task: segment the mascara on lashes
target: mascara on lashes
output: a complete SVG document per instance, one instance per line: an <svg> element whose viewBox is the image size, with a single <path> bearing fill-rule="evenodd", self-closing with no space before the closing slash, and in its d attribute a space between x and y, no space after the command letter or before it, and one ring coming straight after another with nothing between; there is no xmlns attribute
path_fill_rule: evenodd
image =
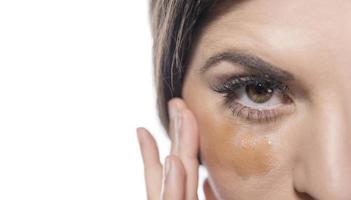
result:
<svg viewBox="0 0 351 200"><path fill-rule="evenodd" d="M236 91L241 87L245 87L252 84L257 84L262 83L270 86L268 87L274 90L278 90L279 94L283 95L284 99L288 99L290 103L290 98L287 97L288 89L287 85L286 85L280 81L274 80L266 76L262 77L262 75L235 75L225 81L211 88L215 91L224 94L225 101L225 105L228 105L234 116L244 118L249 121L262 122L270 122L277 118L279 112L274 109L267 109L265 110L261 109L257 109L249 107L235 101L237 97Z"/></svg>

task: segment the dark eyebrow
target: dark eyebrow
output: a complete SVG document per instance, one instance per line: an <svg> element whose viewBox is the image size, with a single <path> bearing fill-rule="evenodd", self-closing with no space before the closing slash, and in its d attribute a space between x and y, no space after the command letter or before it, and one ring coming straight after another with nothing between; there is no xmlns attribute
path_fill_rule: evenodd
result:
<svg viewBox="0 0 351 200"><path fill-rule="evenodd" d="M278 67L265 61L257 56L242 51L236 50L237 51L230 50L232 51L226 51L215 55L209 58L206 62L204 66L200 69L200 73L205 73L210 68L214 66L222 61L227 61L236 64L238 64L246 70L254 72L265 75L280 81L287 80L293 80L294 76L290 73L281 69Z"/></svg>

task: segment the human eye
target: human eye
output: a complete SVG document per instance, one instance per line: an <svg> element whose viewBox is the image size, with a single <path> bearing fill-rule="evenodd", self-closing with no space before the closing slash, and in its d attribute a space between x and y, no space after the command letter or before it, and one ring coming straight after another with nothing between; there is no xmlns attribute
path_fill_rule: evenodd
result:
<svg viewBox="0 0 351 200"><path fill-rule="evenodd" d="M234 116L252 122L259 122L259 123L275 121L291 110L293 106L293 101L289 94L290 93L289 88L287 85L280 81L275 80L267 76L259 75L236 75L213 87L213 91L223 94L224 103L232 112Z"/></svg>

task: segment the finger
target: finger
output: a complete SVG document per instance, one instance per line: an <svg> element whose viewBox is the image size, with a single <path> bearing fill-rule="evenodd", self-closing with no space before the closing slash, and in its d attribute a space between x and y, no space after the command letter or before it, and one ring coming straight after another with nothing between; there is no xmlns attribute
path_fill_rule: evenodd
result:
<svg viewBox="0 0 351 200"><path fill-rule="evenodd" d="M174 128L173 129L174 138L172 141L172 145L171 154L179 156L184 166L186 174L186 179L185 200L191 200L198 199L197 195L198 181L198 173L199 163L197 157L199 149L199 136L196 119L192 112L187 108L184 102L178 102L178 104L183 106L179 109L174 109L174 107L169 109L178 110L178 114L176 114L173 122L170 122L174 125L170 127ZM175 104L170 104L171 107Z"/></svg>
<svg viewBox="0 0 351 200"><path fill-rule="evenodd" d="M183 110L182 117L182 125L179 141L179 155L181 159L185 169L187 177L186 188L186 200L193 200L198 199L197 195L199 166L198 158L197 157L199 149L199 137L198 133L197 124L194 116L191 111L187 109L188 110Z"/></svg>
<svg viewBox="0 0 351 200"><path fill-rule="evenodd" d="M166 161L165 166L163 187L161 195L162 196L161 200L184 200L184 195L185 179L185 171L183 165L181 161L177 156L171 155L166 158Z"/></svg>
<svg viewBox="0 0 351 200"><path fill-rule="evenodd" d="M162 166L160 162L159 153L157 145L155 140L148 130L144 128L137 128L137 134L141 152L144 164L144 172L146 188L147 192L148 200L158 200L161 192L162 178Z"/></svg>
<svg viewBox="0 0 351 200"><path fill-rule="evenodd" d="M181 98L175 97L177 98L172 98L172 99L168 101L168 105L169 121L169 128L168 133L173 143L171 144L178 144L179 141L177 140L178 138L175 134L180 122L179 121L178 122L176 118L180 110L181 110L187 107L186 106Z"/></svg>

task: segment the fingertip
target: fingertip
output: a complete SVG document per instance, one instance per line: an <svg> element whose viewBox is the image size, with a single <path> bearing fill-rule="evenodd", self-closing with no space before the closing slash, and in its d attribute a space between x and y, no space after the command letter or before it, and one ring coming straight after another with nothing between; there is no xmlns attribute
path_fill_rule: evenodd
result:
<svg viewBox="0 0 351 200"><path fill-rule="evenodd" d="M179 159L178 156L171 154L167 156L166 159L167 159L171 162L177 162L181 160Z"/></svg>
<svg viewBox="0 0 351 200"><path fill-rule="evenodd" d="M136 128L136 132L138 139L139 140L140 140L142 132L143 132L143 127L138 127Z"/></svg>
<svg viewBox="0 0 351 200"><path fill-rule="evenodd" d="M155 140L151 134L144 128L140 129L138 129L138 137L140 141L140 150L142 157L144 165L145 170L148 171L158 171L160 170L162 175L161 161L160 163L160 161L158 148Z"/></svg>
<svg viewBox="0 0 351 200"><path fill-rule="evenodd" d="M186 105L183 99L179 97L175 97L171 99L168 102L168 108L173 107L177 109L178 110L180 110L186 108Z"/></svg>
<svg viewBox="0 0 351 200"><path fill-rule="evenodd" d="M172 168L173 166L173 168L179 176L183 177L184 175L185 177L185 169L183 164L180 158L176 155L170 155L168 156L167 157L167 158L169 162L171 167L169 168Z"/></svg>
<svg viewBox="0 0 351 200"><path fill-rule="evenodd" d="M137 137L140 147L143 143L145 134L147 132L145 128L143 127L137 127L136 130Z"/></svg>
<svg viewBox="0 0 351 200"><path fill-rule="evenodd" d="M136 130L138 139L141 139L142 140L146 137L151 136L151 133L144 127L137 127Z"/></svg>
<svg viewBox="0 0 351 200"><path fill-rule="evenodd" d="M137 127L136 130L137 133L141 132L142 130L143 132L144 127Z"/></svg>
<svg viewBox="0 0 351 200"><path fill-rule="evenodd" d="M138 127L136 131L137 132L137 136L139 143L141 151L144 157L147 154L158 154L158 150L156 142L153 136L152 135L146 128L142 127Z"/></svg>
<svg viewBox="0 0 351 200"><path fill-rule="evenodd" d="M177 174L177 177L180 178L184 177L186 173L185 174L185 169L183 164L181 160L177 155L171 154L165 158L164 167L164 175L169 174L169 172L172 172L172 174Z"/></svg>

